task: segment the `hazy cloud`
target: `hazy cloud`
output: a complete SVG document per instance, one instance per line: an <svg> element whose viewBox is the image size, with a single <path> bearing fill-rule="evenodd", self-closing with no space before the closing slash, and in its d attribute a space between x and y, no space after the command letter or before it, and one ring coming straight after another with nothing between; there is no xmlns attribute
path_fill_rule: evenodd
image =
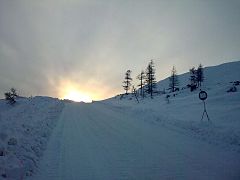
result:
<svg viewBox="0 0 240 180"><path fill-rule="evenodd" d="M192 66L202 63L206 66L221 63L225 61L240 59L240 2L215 0L209 1L166 1L134 1L121 0L117 1L103 0L99 1L75 0L43 0L39 1L23 0L0 0L0 90L1 94L12 86L18 88L23 95L38 95L59 96L59 86L65 81L71 81L81 86L83 90L92 93L100 92L97 98L107 97L122 91L121 84L124 72L128 69L133 69L133 77L145 67L150 59L155 59L158 80L168 77L172 64L177 67L178 72L185 72Z"/></svg>

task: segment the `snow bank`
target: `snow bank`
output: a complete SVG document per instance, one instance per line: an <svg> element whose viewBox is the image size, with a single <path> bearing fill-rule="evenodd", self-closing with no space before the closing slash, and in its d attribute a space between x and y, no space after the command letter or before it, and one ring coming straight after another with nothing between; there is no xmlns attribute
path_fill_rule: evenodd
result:
<svg viewBox="0 0 240 180"><path fill-rule="evenodd" d="M22 179L26 176L31 176L34 169L38 166L38 162L42 154L45 149L50 135L52 130L56 124L58 118L64 106L64 103L57 99L50 98L46 97L35 97L33 98L18 98L17 103L12 106L7 104L5 100L0 100L0 179Z"/></svg>
<svg viewBox="0 0 240 180"><path fill-rule="evenodd" d="M135 98L131 95L120 100L120 95L102 102L103 103L111 104L112 108L117 109L123 113L128 113L132 116L150 123L168 128L194 137L225 148L240 152L240 85L236 85L237 92L227 92L233 83L240 80L240 61L236 62L228 63L213 67L208 67L204 69L205 79L204 85L202 89L208 92L208 98L206 101L207 111L210 117L210 122L204 117L203 121L200 120L203 112L203 102L198 97L199 89L190 93L190 89L180 89L180 91L174 93L170 93L169 104L166 100L166 94L155 96L154 99L149 98L141 99L139 105L136 101ZM187 85L189 77L188 72L179 76L182 87ZM168 79L158 82L158 88L168 88Z"/></svg>
<svg viewBox="0 0 240 180"><path fill-rule="evenodd" d="M111 103L111 107L125 114L128 113L131 117L143 120L149 123L159 126L163 126L172 130L189 135L220 146L229 149L240 152L240 123L239 119L240 115L240 92L228 93L222 91L220 95L219 92L213 90L209 90L209 97L206 102L207 106L207 111L210 117L210 122L204 117L203 121L200 120L203 112L203 103L198 98L198 92L181 94L174 96L176 97L171 96L169 105L165 100L165 96L158 96L153 99L148 98L140 101L139 105L132 97L132 100L127 99L104 102L105 103Z"/></svg>

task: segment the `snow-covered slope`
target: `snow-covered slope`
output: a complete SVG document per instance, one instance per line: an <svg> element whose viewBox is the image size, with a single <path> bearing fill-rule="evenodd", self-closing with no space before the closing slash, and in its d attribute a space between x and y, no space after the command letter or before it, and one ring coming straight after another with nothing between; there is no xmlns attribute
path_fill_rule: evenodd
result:
<svg viewBox="0 0 240 180"><path fill-rule="evenodd" d="M120 95L105 101L106 103L110 103L114 106L122 107L127 106L135 114L142 114L140 118L175 129L182 132L199 138L210 143L218 144L222 146L240 151L240 85L234 85L234 82L240 82L240 61L222 64L217 66L208 67L204 68L204 72L205 80L201 89L206 91L208 94L208 98L206 101L207 111L210 117L210 122L207 121L206 116L201 122L201 117L203 113L203 103L199 98L198 93L199 95L200 88L192 92L191 93L189 88L180 88L180 91L172 93L157 95L153 99L147 98L143 99L139 98L140 103L136 102L135 98L131 95L120 100ZM189 82L189 73L184 73L186 74L179 75L180 87L185 87ZM169 84L169 79L165 79L157 83L159 90L167 89ZM227 92L232 86L236 86L237 92ZM167 94L170 95L169 104L166 98ZM151 118L147 117L151 114Z"/></svg>
<svg viewBox="0 0 240 180"><path fill-rule="evenodd" d="M48 139L54 126L56 125L58 117L64 106L62 102L57 99L50 98L46 97L35 97L33 98L18 98L16 103L13 105L7 104L5 100L0 100L0 179L22 179L26 176L30 176L34 170L38 165L39 160L43 153L46 147Z"/></svg>
<svg viewBox="0 0 240 180"><path fill-rule="evenodd" d="M234 62L230 62L215 66L207 67L204 68L204 75L205 79L203 85L204 86L210 88L208 87L214 86L217 84L224 84L234 81L240 80L240 61L236 61ZM185 87L188 83L189 85L189 72L185 73L178 76L180 85L180 88ZM165 78L167 79L162 80L157 83L158 90L168 89L169 85L169 78Z"/></svg>

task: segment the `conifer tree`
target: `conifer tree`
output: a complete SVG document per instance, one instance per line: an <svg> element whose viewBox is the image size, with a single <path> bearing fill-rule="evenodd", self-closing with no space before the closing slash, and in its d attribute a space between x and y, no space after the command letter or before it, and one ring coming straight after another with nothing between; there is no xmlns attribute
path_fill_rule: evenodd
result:
<svg viewBox="0 0 240 180"><path fill-rule="evenodd" d="M144 83L145 75L144 71L140 71L142 72L137 76L137 78L140 82L140 84L138 84L138 86L140 90L140 94L143 99L144 97Z"/></svg>
<svg viewBox="0 0 240 180"><path fill-rule="evenodd" d="M197 81L198 87L201 87L203 80L204 82L203 68L202 64L201 63L198 67L196 74L197 74Z"/></svg>
<svg viewBox="0 0 240 180"><path fill-rule="evenodd" d="M174 65L171 71L171 76L169 78L170 83L169 84L170 90L171 92L175 92L177 87L179 86L179 84L177 72L175 67Z"/></svg>
<svg viewBox="0 0 240 180"><path fill-rule="evenodd" d="M190 85L191 91L195 90L197 86L197 69L196 71L195 67L193 67L189 70L190 76Z"/></svg>
<svg viewBox="0 0 240 180"><path fill-rule="evenodd" d="M146 80L145 80L147 87L147 93L151 95L151 98L153 98L154 89L156 88L156 84L155 71L154 64L153 60L151 60L148 65L146 71L145 76Z"/></svg>
<svg viewBox="0 0 240 180"><path fill-rule="evenodd" d="M125 91L126 96L127 95L129 90L130 90L131 86L131 80L132 82L131 74L131 70L127 70L125 74L125 79L124 77L125 80L123 82L123 87Z"/></svg>

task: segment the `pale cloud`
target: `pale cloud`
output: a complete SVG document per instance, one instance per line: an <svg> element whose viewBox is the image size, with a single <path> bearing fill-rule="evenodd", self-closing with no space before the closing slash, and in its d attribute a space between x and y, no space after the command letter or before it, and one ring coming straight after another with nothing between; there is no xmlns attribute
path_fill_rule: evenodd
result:
<svg viewBox="0 0 240 180"><path fill-rule="evenodd" d="M192 1L188 0L180 1L136 1L118 0L113 1L107 0L96 1L78 0L44 0L40 1L22 0L0 0L0 88L1 94L9 88L13 86L17 88L25 95L45 95L59 97L64 82L70 82L83 91L91 94L96 99L106 98L122 91L121 84L124 73L128 69L133 69L133 78L145 67L150 59L155 59L158 80L168 77L172 64L176 66L179 73L189 70L188 68L201 62L206 66L234 60L240 59L240 10L240 1L223 1L219 0L209 1Z"/></svg>

